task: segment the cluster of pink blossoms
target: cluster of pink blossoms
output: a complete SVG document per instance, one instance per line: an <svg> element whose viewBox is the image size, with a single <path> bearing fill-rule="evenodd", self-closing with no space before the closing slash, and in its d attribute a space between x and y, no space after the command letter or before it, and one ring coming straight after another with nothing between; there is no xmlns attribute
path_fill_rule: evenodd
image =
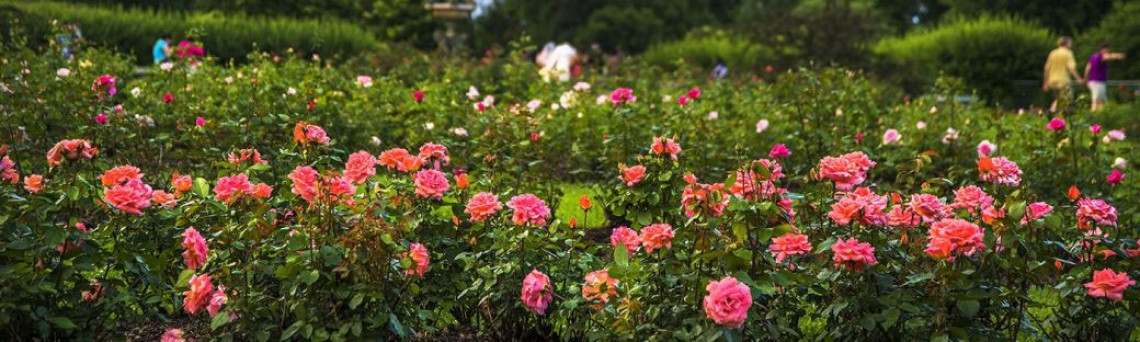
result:
<svg viewBox="0 0 1140 342"><path fill-rule="evenodd" d="M239 174L235 176L228 176L219 178L213 190L215 194L215 200L224 202L227 204L232 204L247 196L252 198L265 199L270 197L272 193L272 187L265 183L259 183L255 184L251 183L247 175L243 174Z"/></svg>
<svg viewBox="0 0 1140 342"><path fill-rule="evenodd" d="M885 211L888 203L887 197L875 194L870 188L864 187L859 187L854 191L846 193L835 203L831 205L831 210L827 216L838 225L845 225L856 222L869 226L873 225L878 226L885 225L887 216Z"/></svg>
<svg viewBox="0 0 1140 342"><path fill-rule="evenodd" d="M959 219L946 219L933 223L929 230L929 241L925 249L925 253L936 258L945 259L952 262L957 256L964 255L969 256L985 248L984 239L984 229L967 221Z"/></svg>
<svg viewBox="0 0 1140 342"><path fill-rule="evenodd" d="M682 150L679 144L675 142L673 138L654 137L650 150L652 154L660 156L663 155L668 155L673 160L678 160L678 155Z"/></svg>
<svg viewBox="0 0 1140 342"><path fill-rule="evenodd" d="M752 162L752 169L741 171L736 171L735 178L732 185L729 190L735 197L750 200L758 200L762 199L767 200L786 193L786 189L778 187L774 182L785 177L782 171L782 167L778 161L769 159L760 159ZM758 168L766 169L764 173L760 173L754 170Z"/></svg>
<svg viewBox="0 0 1140 342"><path fill-rule="evenodd" d="M981 157L978 161L978 168L981 180L995 184L1013 187L1019 186L1022 172L1016 163L1003 157L997 157L993 158L987 157Z"/></svg>
<svg viewBox="0 0 1140 342"><path fill-rule="evenodd" d="M138 168L127 165L113 168L105 172L101 178L104 187L104 200L108 205L125 213L136 215L142 215L142 209L150 207L152 203L153 189L142 181L142 174Z"/></svg>
<svg viewBox="0 0 1140 342"><path fill-rule="evenodd" d="M700 213L713 217L719 217L728 206L731 196L725 191L723 183L706 184L698 182L696 177L690 173L684 177L687 184L683 190L681 198L681 205L686 216L691 218Z"/></svg>
<svg viewBox="0 0 1140 342"><path fill-rule="evenodd" d="M863 152L853 152L836 157L825 157L820 161L819 168L819 176L834 182L838 190L844 191L849 190L854 186L862 184L866 178L866 172L876 165L875 161L871 161Z"/></svg>

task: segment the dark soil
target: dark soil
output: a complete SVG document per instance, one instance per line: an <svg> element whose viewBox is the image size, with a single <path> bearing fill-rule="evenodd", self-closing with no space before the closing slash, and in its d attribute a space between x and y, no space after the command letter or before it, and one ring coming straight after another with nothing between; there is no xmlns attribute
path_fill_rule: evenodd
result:
<svg viewBox="0 0 1140 342"><path fill-rule="evenodd" d="M148 342L159 341L167 328L176 328L180 329L184 332L183 336L186 340L203 341L210 341L212 335L209 326L209 320L199 318L181 317L168 322L149 321L121 323L119 329L121 336L113 337L107 337L100 339L110 341L110 340L121 341L125 336L125 341L144 341Z"/></svg>

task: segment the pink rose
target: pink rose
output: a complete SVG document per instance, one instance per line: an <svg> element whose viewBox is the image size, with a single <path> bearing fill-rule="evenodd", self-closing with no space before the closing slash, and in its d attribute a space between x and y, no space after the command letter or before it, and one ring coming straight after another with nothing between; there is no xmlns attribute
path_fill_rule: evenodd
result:
<svg viewBox="0 0 1140 342"><path fill-rule="evenodd" d="M182 245L185 250L182 255L184 260L184 263L188 269L197 269L206 263L208 252L208 244L204 237L193 227L189 227L184 231L183 236Z"/></svg>
<svg viewBox="0 0 1140 342"><path fill-rule="evenodd" d="M464 213L471 215L471 222L481 222L492 216L500 210L502 209L502 204L498 201L498 197L492 193L480 192L471 198L466 205Z"/></svg>
<svg viewBox="0 0 1140 342"><path fill-rule="evenodd" d="M423 244L416 242L418 243L412 243L409 247L409 251L404 255L412 260L412 268L406 269L405 274L410 275L414 275L422 277L426 272L430 263L430 255L428 250Z"/></svg>
<svg viewBox="0 0 1140 342"><path fill-rule="evenodd" d="M418 197L428 198L441 199L443 195L450 187L447 177L443 172L432 170L425 170L415 173L414 183L416 188L415 192Z"/></svg>
<svg viewBox="0 0 1140 342"><path fill-rule="evenodd" d="M521 290L521 299L528 309L538 315L544 315L549 303L553 298L553 290L548 276L536 270L533 270L524 278Z"/></svg>
<svg viewBox="0 0 1140 342"><path fill-rule="evenodd" d="M731 276L727 276L719 281L710 281L706 288L707 294L702 301L707 317L720 325L733 329L738 329L743 325L747 318L748 311L752 305L752 300L750 288Z"/></svg>
<svg viewBox="0 0 1140 342"><path fill-rule="evenodd" d="M363 184L369 177L374 176L376 172L375 167L377 163L376 158L366 151L359 151L350 155L345 167L343 174L346 178L356 184Z"/></svg>
<svg viewBox="0 0 1140 342"><path fill-rule="evenodd" d="M532 194L524 194L513 197L508 201L507 206L513 211L512 218L513 223L520 226L528 223L537 226L545 226L551 214L550 210L542 199Z"/></svg>
<svg viewBox="0 0 1140 342"><path fill-rule="evenodd" d="M620 226L613 229L610 239L611 241L611 246L615 248L620 244L624 244L628 256L636 252L640 244L640 239L638 233L632 229L624 226Z"/></svg>

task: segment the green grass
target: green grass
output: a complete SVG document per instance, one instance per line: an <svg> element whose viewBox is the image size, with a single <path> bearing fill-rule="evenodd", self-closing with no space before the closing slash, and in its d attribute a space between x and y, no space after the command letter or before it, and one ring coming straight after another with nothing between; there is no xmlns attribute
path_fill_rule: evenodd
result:
<svg viewBox="0 0 1140 342"><path fill-rule="evenodd" d="M608 227L602 208L597 195L592 188L587 185L581 184L563 184L562 189L564 194L556 211L558 217L567 222L572 218L576 218L578 223L579 227L590 228L603 228ZM594 203L588 214L588 218L586 212L579 207L579 197L583 195L588 195Z"/></svg>

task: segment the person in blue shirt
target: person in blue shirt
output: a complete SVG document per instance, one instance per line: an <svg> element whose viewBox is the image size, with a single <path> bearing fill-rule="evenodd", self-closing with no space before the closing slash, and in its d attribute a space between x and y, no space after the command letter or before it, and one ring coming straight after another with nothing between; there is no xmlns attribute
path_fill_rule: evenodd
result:
<svg viewBox="0 0 1140 342"><path fill-rule="evenodd" d="M173 50L170 46L172 39L169 34L164 34L155 44L152 50L154 60L154 64L159 64L168 61L173 52Z"/></svg>

